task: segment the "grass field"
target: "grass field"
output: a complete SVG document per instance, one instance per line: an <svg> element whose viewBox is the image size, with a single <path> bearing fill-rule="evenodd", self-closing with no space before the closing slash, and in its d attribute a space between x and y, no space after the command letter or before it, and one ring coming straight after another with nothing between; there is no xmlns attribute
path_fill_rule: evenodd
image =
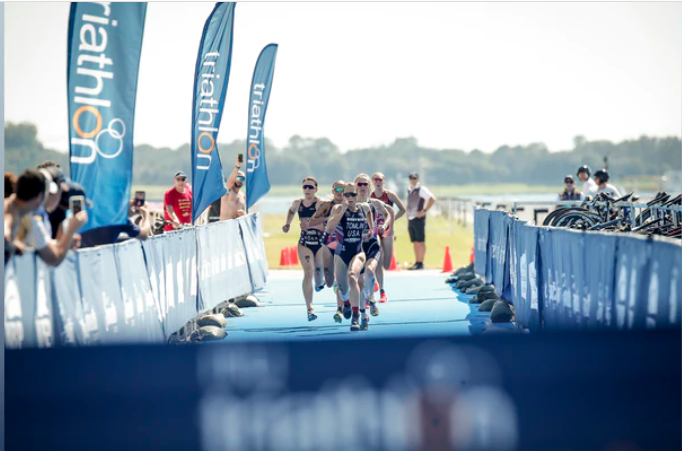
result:
<svg viewBox="0 0 682 451"><path fill-rule="evenodd" d="M444 253L446 245L450 247L450 254L455 268L468 263L473 241L473 229L471 225L464 227L458 225L452 226L447 220L442 218L431 217L427 219L426 236L427 249L425 266L430 269L441 269L444 261ZM263 225L264 239L269 268L274 269L280 268L281 250L286 247L296 246L300 233L299 223L295 220L291 223L291 228L288 234L283 233L281 229L286 219L284 215L263 215ZM409 240L406 220L401 218L396 225L395 255L399 266L403 267L404 262L414 264L414 254L412 245Z"/></svg>

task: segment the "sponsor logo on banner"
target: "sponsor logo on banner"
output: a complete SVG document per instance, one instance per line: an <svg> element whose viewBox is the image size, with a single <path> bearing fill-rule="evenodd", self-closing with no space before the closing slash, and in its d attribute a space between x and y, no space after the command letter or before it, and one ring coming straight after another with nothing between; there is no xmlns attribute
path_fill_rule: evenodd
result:
<svg viewBox="0 0 682 451"><path fill-rule="evenodd" d="M220 54L219 52L211 52L204 55L201 65L199 112L198 121L197 119L199 133L196 139L196 170L210 170L213 159L212 154L216 144L213 133L217 134L219 124L215 124L218 117L219 110L215 108L220 102L215 99L216 95L213 79L220 80L220 74L215 74L215 67L216 61Z"/></svg>
<svg viewBox="0 0 682 451"><path fill-rule="evenodd" d="M262 142L263 138L262 132L263 116L265 110L263 107L263 96L265 85L261 83L253 85L251 108L251 115L249 123L249 130L247 154L247 173L253 173L261 164L261 157L260 150L263 146Z"/></svg>
<svg viewBox="0 0 682 451"><path fill-rule="evenodd" d="M102 9L99 14L80 13L80 28L73 33L81 38L78 46L74 46L78 51L75 61L77 65L75 88L71 94L73 103L78 106L70 118L76 136L71 137L72 147L79 146L87 149L81 153L85 156L71 156L72 163L88 165L94 163L97 155L107 158L116 158L123 151L123 138L126 133L126 125L121 118L113 118L105 125L101 109L111 109L113 96L102 96L105 86L113 82L117 62L107 55L110 29L118 27L118 21L111 18L111 7L109 3L98 3Z"/></svg>

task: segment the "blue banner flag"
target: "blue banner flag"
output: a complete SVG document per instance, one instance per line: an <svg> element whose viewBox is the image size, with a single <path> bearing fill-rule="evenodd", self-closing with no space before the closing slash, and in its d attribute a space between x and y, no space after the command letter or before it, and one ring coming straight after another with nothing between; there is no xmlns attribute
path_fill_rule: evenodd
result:
<svg viewBox="0 0 682 451"><path fill-rule="evenodd" d="M217 143L217 139L228 83L231 61L235 2L221 3L217 4L205 23L196 65L193 104L192 129L192 159L193 223L203 211L227 192L223 178L222 169Z"/></svg>
<svg viewBox="0 0 682 451"><path fill-rule="evenodd" d="M68 61L67 84L68 94L71 178L85 187L92 206L88 208L89 221L80 232L106 226L123 224L127 221L132 178L134 113L141 48L147 3L127 3L102 2L98 3L71 3L68 39Z"/></svg>
<svg viewBox="0 0 682 451"><path fill-rule="evenodd" d="M257 61L253 76L250 95L249 110L249 121L247 143L247 168L246 179L247 209L253 205L270 190L270 184L268 179L265 155L263 127L272 85L276 55L278 46L274 44L269 44L261 52Z"/></svg>

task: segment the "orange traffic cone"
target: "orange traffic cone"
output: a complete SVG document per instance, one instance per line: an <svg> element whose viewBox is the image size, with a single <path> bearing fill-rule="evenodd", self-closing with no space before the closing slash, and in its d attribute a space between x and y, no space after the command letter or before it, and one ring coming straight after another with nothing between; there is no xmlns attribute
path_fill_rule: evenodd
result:
<svg viewBox="0 0 682 451"><path fill-rule="evenodd" d="M379 287L380 288L378 283L375 279L374 290L372 291L376 292L379 291Z"/></svg>
<svg viewBox="0 0 682 451"><path fill-rule="evenodd" d="M472 247L471 250L470 258L469 263L473 263L474 261L474 247Z"/></svg>
<svg viewBox="0 0 682 451"><path fill-rule="evenodd" d="M443 268L442 272L444 273L448 273L453 271L453 267L450 254L450 250L449 246L445 246L445 254Z"/></svg>
<svg viewBox="0 0 682 451"><path fill-rule="evenodd" d="M282 267L290 266L291 265L289 252L289 248L282 248L281 252L280 265Z"/></svg>
<svg viewBox="0 0 682 451"><path fill-rule="evenodd" d="M395 255L394 253L393 253L388 271L398 271L399 269L397 266Z"/></svg>
<svg viewBox="0 0 682 451"><path fill-rule="evenodd" d="M290 247L289 249L290 255L290 259L291 265L297 265L300 263L299 260L296 247Z"/></svg>

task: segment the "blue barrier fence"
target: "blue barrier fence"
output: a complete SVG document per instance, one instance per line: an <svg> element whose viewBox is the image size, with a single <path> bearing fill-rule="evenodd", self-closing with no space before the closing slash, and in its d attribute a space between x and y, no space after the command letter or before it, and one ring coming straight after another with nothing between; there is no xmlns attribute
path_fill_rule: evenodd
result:
<svg viewBox="0 0 682 451"><path fill-rule="evenodd" d="M588 328L636 329L645 328L679 328L681 323L682 301L682 247L679 241L660 237L649 238L630 234L613 234L534 226L515 219L507 212L476 209L474 216L475 270L489 283L494 283L496 292L515 305L517 324L529 329Z"/></svg>
<svg viewBox="0 0 682 451"><path fill-rule="evenodd" d="M153 237L145 241L131 240L117 244L70 252L58 268L49 268L32 252L13 257L5 267L5 318L6 348L21 348L107 344L165 342L170 335L184 327L191 319L229 299L250 293L264 287L268 273L260 217L256 214L229 221L225 221Z"/></svg>

